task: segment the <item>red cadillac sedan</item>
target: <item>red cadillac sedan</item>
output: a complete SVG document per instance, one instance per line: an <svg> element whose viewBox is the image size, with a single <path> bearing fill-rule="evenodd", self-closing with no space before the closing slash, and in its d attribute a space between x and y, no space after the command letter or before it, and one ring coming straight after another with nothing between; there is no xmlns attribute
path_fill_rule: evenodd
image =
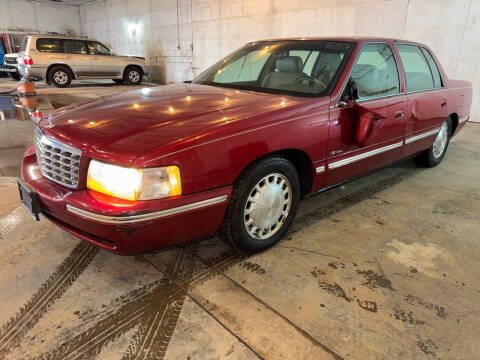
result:
<svg viewBox="0 0 480 360"><path fill-rule="evenodd" d="M261 41L249 43L212 66L191 82L131 91L60 109L39 122L35 135L35 144L25 152L22 164L22 178L18 181L21 199L37 221L40 213L55 224L78 237L119 254L131 254L148 251L218 233L241 249L248 252L260 251L278 242L293 222L301 197L412 155L428 166L436 166L445 155L450 138L460 130L469 116L473 90L469 82L449 79L431 50L425 45L400 40L359 38L304 38Z"/></svg>

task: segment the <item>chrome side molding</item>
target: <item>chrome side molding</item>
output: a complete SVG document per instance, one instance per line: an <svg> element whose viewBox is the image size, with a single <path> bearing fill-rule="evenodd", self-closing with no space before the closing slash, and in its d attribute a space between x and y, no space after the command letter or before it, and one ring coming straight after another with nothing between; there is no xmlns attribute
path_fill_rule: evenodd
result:
<svg viewBox="0 0 480 360"><path fill-rule="evenodd" d="M379 148L360 154L334 162L328 164L329 169L332 169L347 165L354 162L365 159L366 158L377 155L381 153L401 147L403 144L403 140L402 142L398 142L390 145Z"/></svg>
<svg viewBox="0 0 480 360"><path fill-rule="evenodd" d="M228 195L224 195L216 197L172 208L159 211L136 215L118 216L110 216L93 213L73 206L66 203L66 210L85 219L111 224L130 224L150 220L157 219L169 216L183 213L189 211L206 207L227 201Z"/></svg>
<svg viewBox="0 0 480 360"><path fill-rule="evenodd" d="M325 171L325 166L320 166L316 168L316 172L317 174L321 173Z"/></svg>
<svg viewBox="0 0 480 360"><path fill-rule="evenodd" d="M440 128L439 128L421 134L410 137L405 140L405 144L408 144L413 142L424 138L429 136L437 134L440 130Z"/></svg>

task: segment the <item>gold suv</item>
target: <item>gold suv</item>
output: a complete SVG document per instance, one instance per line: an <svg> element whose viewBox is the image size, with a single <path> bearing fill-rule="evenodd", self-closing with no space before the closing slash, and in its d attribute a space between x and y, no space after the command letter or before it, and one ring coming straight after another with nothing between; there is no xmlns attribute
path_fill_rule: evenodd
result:
<svg viewBox="0 0 480 360"><path fill-rule="evenodd" d="M18 57L19 71L22 76L26 76L32 79L41 79L58 87L68 87L73 79L111 79L117 83L134 84L139 84L148 72L148 68L145 58L134 56L121 56L114 54L112 50L98 41L77 37L50 35L30 35L23 39Z"/></svg>

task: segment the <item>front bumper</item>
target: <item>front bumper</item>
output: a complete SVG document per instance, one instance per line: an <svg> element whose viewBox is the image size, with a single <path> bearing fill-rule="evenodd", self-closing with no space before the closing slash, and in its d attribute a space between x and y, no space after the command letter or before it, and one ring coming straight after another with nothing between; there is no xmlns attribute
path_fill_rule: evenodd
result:
<svg viewBox="0 0 480 360"><path fill-rule="evenodd" d="M159 200L136 202L121 200L86 189L73 191L48 180L41 175L37 162L35 151L33 146L25 153L22 163L22 180L36 191L42 207L42 214L61 228L80 238L116 253L126 255L150 251L214 234L221 225L231 191L230 186L194 194Z"/></svg>

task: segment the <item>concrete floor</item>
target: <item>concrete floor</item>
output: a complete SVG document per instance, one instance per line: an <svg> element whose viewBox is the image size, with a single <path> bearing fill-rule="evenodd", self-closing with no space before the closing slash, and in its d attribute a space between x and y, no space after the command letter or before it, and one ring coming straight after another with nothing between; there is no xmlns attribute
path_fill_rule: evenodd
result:
<svg viewBox="0 0 480 360"><path fill-rule="evenodd" d="M217 238L136 257L121 257L99 249L77 239L52 225L44 218L38 223L32 220L19 203L15 178L15 163L0 180L0 325L0 359L257 359L477 359L480 352L480 240L480 125L469 123L451 143L445 159L438 167L430 169L416 168L411 160L400 162L376 173L312 197L302 202L292 230L276 247L250 258L234 252ZM49 88L39 90L39 98L75 101L108 92L130 89L121 85L60 90ZM1 164L10 164L19 157L15 148L7 148L0 156ZM24 134L32 124L25 120Z"/></svg>

